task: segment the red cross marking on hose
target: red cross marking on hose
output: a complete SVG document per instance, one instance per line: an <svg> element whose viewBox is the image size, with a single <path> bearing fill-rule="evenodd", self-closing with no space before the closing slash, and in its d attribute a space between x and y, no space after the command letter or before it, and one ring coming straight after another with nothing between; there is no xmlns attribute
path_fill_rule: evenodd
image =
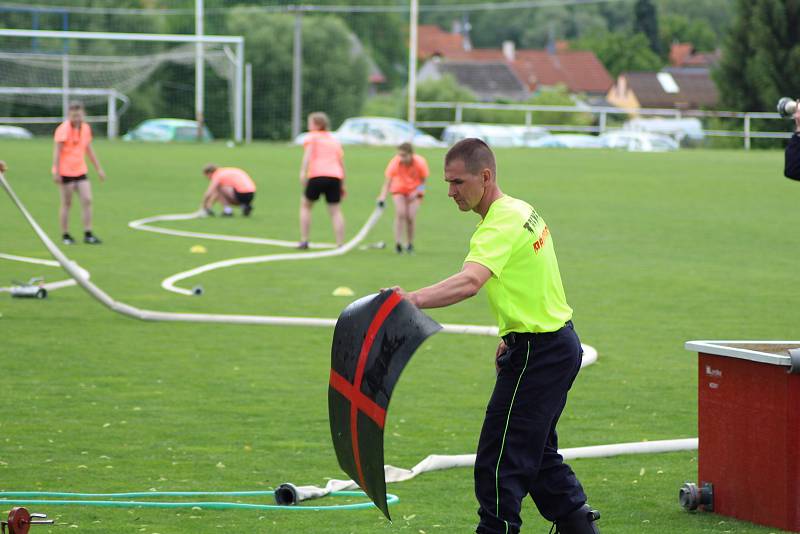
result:
<svg viewBox="0 0 800 534"><path fill-rule="evenodd" d="M361 392L361 385L369 353L379 330L392 311L403 299L394 291L381 306L370 324L361 347L354 380L352 384L331 368L330 386L350 401L350 416L351 438L354 458L361 488L366 489L360 458L357 422L359 412L363 413L371 419L383 430L387 411Z"/></svg>

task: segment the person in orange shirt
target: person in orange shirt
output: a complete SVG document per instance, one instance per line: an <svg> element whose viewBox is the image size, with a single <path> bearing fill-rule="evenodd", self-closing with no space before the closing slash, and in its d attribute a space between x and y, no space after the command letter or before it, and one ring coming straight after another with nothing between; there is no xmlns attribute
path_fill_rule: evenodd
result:
<svg viewBox="0 0 800 534"><path fill-rule="evenodd" d="M429 169L426 160L421 156L414 154L412 144L407 142L398 146L397 153L387 166L385 173L386 179L378 199L381 206L385 201L387 191L391 192L395 208L394 232L397 253L403 253L402 237L404 229L406 236L406 252L411 253L414 249L413 244L416 216L424 194L424 183L429 174Z"/></svg>
<svg viewBox="0 0 800 534"><path fill-rule="evenodd" d="M232 206L241 206L243 216L249 216L253 209L252 203L256 192L256 185L249 175L243 170L235 167L220 167L214 164L208 164L203 169L203 174L211 181L204 194L202 202L202 208L208 215L213 215L212 206L219 201L223 206L223 216L233 216Z"/></svg>
<svg viewBox="0 0 800 534"><path fill-rule="evenodd" d="M300 230L301 238L299 249L307 249L311 222L311 211L314 203L324 194L333 226L337 247L344 243L345 222L340 205L341 200L346 194L344 186L345 176L342 147L336 138L328 131L329 120L326 114L321 112L313 112L308 117L308 126L309 132L304 142L304 154L299 177L303 191L300 207Z"/></svg>
<svg viewBox="0 0 800 534"><path fill-rule="evenodd" d="M85 160L86 154L94 166L102 182L106 179L106 175L92 148L92 132L89 124L84 121L85 112L83 104L79 102L71 102L68 108L68 119L58 126L54 134L54 148L52 174L54 182L59 186L61 194L60 221L63 243L68 245L76 242L68 232L69 213L72 202L73 194L77 191L82 209L82 220L84 228L84 242L88 244L100 244L101 242L92 232L92 197L91 186L87 178L88 169Z"/></svg>

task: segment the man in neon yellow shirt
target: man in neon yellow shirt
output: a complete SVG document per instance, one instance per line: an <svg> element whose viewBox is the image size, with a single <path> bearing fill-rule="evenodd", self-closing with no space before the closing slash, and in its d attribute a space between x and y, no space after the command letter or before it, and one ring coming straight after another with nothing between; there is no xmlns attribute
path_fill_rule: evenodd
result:
<svg viewBox="0 0 800 534"><path fill-rule="evenodd" d="M600 515L586 504L586 496L574 473L558 452L556 424L565 405L568 392L580 368L582 349L571 322L572 312L566 301L550 232L544 221L528 203L503 194L497 184L494 154L485 143L477 139L465 139L453 146L445 157L445 178L451 196L461 211L475 211L482 219L470 242L470 250L460 272L434 285L411 292L393 288L420 309L448 306L474 296L485 285L491 307L497 318L501 340L496 353L497 381L488 406L479 442L475 467L475 488L480 507L477 533L517 533L521 527L520 508L525 495L531 495L542 516L556 524L557 532L564 534L599 534L595 521Z"/></svg>

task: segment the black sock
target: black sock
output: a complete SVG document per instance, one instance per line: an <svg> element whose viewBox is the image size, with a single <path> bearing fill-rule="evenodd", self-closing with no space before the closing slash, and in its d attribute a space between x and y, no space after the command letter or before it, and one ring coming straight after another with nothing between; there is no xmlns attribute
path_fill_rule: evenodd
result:
<svg viewBox="0 0 800 534"><path fill-rule="evenodd" d="M86 230L85 233L85 237L91 237L92 235L92 231L90 230Z"/></svg>

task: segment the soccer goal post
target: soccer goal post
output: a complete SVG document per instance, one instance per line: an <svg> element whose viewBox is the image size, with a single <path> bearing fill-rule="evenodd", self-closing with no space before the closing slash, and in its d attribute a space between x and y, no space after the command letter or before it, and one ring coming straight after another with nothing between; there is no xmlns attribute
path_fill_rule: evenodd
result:
<svg viewBox="0 0 800 534"><path fill-rule="evenodd" d="M232 91L233 138L237 142L241 142L244 138L244 38L239 36L161 34L40 30L15 29L0 29L0 37L60 40L119 41L134 43L140 42L181 44L199 46L223 46L223 51L220 55L223 61L231 60L233 66L230 78ZM53 89L59 89L63 100L67 100L71 94L77 96L81 93L70 88L69 54L63 54L59 87L49 87ZM137 68L140 73L153 73L153 58L160 58L165 61L177 59L178 55L167 53L148 56L149 70L143 64ZM202 102L204 88L201 84L195 86L196 97L194 102ZM75 88L85 90L98 89L110 90L114 87L83 87Z"/></svg>
<svg viewBox="0 0 800 534"><path fill-rule="evenodd" d="M33 96L53 96L64 99L70 96L82 98L93 97L99 97L105 99L107 103L107 114L100 116L87 116L86 121L90 123L107 123L107 137L111 139L118 137L119 131L119 116L128 108L129 100L127 96L113 89L69 88L37 87L0 87L0 96L6 96L13 97L18 95ZM62 121L64 117L8 117L0 116L0 123L11 124L55 124ZM118 102L122 104L118 108Z"/></svg>

